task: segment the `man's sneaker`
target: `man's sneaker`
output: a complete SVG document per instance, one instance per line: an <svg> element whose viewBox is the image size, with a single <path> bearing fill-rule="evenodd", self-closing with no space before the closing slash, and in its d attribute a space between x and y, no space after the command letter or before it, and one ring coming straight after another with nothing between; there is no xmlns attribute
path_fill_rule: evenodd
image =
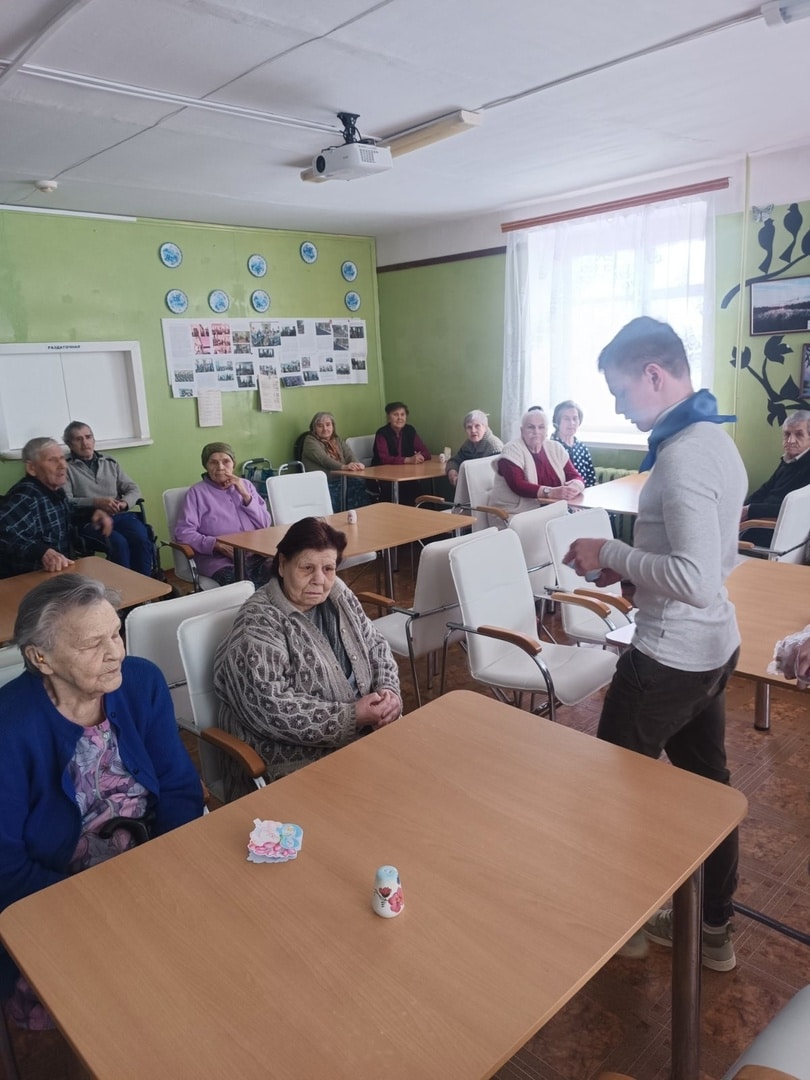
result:
<svg viewBox="0 0 810 1080"><path fill-rule="evenodd" d="M704 923L702 933L702 965L714 971L725 972L733 970L736 965L736 958L731 938L732 925L728 922L720 927L711 927ZM666 947L672 947L673 935L673 909L661 909L644 925L644 932L651 941Z"/></svg>

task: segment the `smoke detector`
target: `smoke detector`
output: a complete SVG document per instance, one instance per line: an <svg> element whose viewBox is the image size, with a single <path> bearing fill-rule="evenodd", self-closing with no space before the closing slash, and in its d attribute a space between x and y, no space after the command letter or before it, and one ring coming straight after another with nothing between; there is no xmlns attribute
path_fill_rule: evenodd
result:
<svg viewBox="0 0 810 1080"><path fill-rule="evenodd" d="M58 186L58 182L52 179L50 180L41 180L35 181L35 186L40 192L50 194L57 190Z"/></svg>

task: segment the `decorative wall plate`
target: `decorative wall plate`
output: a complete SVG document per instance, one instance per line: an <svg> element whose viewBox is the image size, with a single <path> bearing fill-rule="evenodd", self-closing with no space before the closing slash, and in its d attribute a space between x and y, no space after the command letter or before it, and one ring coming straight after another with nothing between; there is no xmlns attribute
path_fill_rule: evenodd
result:
<svg viewBox="0 0 810 1080"><path fill-rule="evenodd" d="M310 241L304 241L300 246L300 256L305 263L312 264L316 262L318 257L318 250L314 243Z"/></svg>
<svg viewBox="0 0 810 1080"><path fill-rule="evenodd" d="M351 261L344 261L341 267L341 274L345 281L352 282L357 278L357 266Z"/></svg>
<svg viewBox="0 0 810 1080"><path fill-rule="evenodd" d="M230 299L227 293L222 290L213 290L208 297L208 303L211 310L218 314L223 314L230 308Z"/></svg>
<svg viewBox="0 0 810 1080"><path fill-rule="evenodd" d="M248 258L247 265L249 272L255 277L262 277L266 275L267 269L267 264L265 258L259 254L253 254Z"/></svg>
<svg viewBox="0 0 810 1080"><path fill-rule="evenodd" d="M263 290L256 290L251 295L250 299L251 305L256 312L261 313L265 313L270 308L271 302L269 294Z"/></svg>
<svg viewBox="0 0 810 1080"><path fill-rule="evenodd" d="M182 290L174 289L167 292L165 299L166 304L170 311L175 314L182 314L188 309L188 298Z"/></svg>
<svg viewBox="0 0 810 1080"><path fill-rule="evenodd" d="M177 244L170 242L164 242L159 249L159 256L163 264L169 268L175 268L181 264L183 257L182 252Z"/></svg>
<svg viewBox="0 0 810 1080"><path fill-rule="evenodd" d="M344 300L345 305L349 311L354 312L358 310L361 305L361 297L356 291L351 291L346 293Z"/></svg>

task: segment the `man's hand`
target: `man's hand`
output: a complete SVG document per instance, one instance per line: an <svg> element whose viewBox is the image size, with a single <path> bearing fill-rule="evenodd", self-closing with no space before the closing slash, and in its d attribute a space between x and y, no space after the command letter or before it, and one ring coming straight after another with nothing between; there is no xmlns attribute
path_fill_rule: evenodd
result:
<svg viewBox="0 0 810 1080"><path fill-rule="evenodd" d="M96 509L92 516L91 521L94 526L105 538L109 536L113 529L113 522L112 518L108 513L101 509Z"/></svg>
<svg viewBox="0 0 810 1080"><path fill-rule="evenodd" d="M54 549L48 549L43 555L41 561L44 570L50 572L56 572L64 570L73 565L73 561Z"/></svg>
<svg viewBox="0 0 810 1080"><path fill-rule="evenodd" d="M125 501L110 497L100 497L93 500L93 504L95 508L100 509L111 515L128 510L128 505Z"/></svg>

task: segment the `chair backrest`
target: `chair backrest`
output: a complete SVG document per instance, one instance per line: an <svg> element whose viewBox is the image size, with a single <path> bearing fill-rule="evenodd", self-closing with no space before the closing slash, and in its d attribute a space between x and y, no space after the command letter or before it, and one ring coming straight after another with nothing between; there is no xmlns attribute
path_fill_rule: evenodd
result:
<svg viewBox="0 0 810 1080"><path fill-rule="evenodd" d="M583 588L621 597L621 585L617 583L603 588L596 587L562 562L573 541L580 538L612 539L613 535L609 515L604 509L594 508L575 512L549 520L545 525L549 551L553 562L557 585L561 591L568 592ZM608 628L603 620L592 612L571 604L561 604L561 619L564 632L577 640L602 643Z"/></svg>
<svg viewBox="0 0 810 1080"><path fill-rule="evenodd" d="M214 686L214 660L218 647L230 632L239 609L237 605L228 609L211 611L185 619L177 628L177 642L187 684L191 710L196 730L201 731L218 724L219 701Z"/></svg>
<svg viewBox="0 0 810 1080"><path fill-rule="evenodd" d="M520 541L512 529L500 530L492 529L470 538L469 542L455 547L448 555L464 624L474 627L485 625L497 626L524 634L533 639L538 639L534 599ZM512 655L515 646L471 633L467 639L470 671L474 678L487 669Z"/></svg>
<svg viewBox="0 0 810 1080"><path fill-rule="evenodd" d="M773 561L802 564L805 560L805 547L810 531L810 484L787 494L783 500L774 530L770 546L773 551L783 555L775 554L769 557Z"/></svg>
<svg viewBox="0 0 810 1080"><path fill-rule="evenodd" d="M255 592L252 581L241 581L218 588L141 606L129 612L126 623L127 653L151 660L160 668L170 688L178 725L195 731L184 668L178 647L177 632L181 623L190 617L221 610L236 611Z"/></svg>
<svg viewBox="0 0 810 1080"><path fill-rule="evenodd" d="M291 524L309 516L321 517L331 515L333 511L326 474L322 472L305 473L270 477L267 481L268 503L273 523L277 525Z"/></svg>
<svg viewBox="0 0 810 1080"><path fill-rule="evenodd" d="M491 457L467 460L461 464L454 501L465 506L480 506L493 505L493 492L498 474L498 464L501 455L495 455ZM484 530L490 527L505 528L505 521L492 515L474 514L476 522L473 526L473 532Z"/></svg>
<svg viewBox="0 0 810 1080"><path fill-rule="evenodd" d="M175 542L175 527L182 510L184 500L189 486L163 490L163 503L170 540ZM171 548L174 570L176 577L184 582L193 583L193 578L188 561L182 552ZM218 583L213 579L199 574L200 585L205 591L218 587Z"/></svg>
<svg viewBox="0 0 810 1080"><path fill-rule="evenodd" d="M345 440L346 444L351 451L355 459L368 467L371 465L375 435L365 435L349 437Z"/></svg>
<svg viewBox="0 0 810 1080"><path fill-rule="evenodd" d="M0 648L0 686L2 686L19 676L25 670L22 655L18 647L14 645L11 645Z"/></svg>
<svg viewBox="0 0 810 1080"><path fill-rule="evenodd" d="M509 528L515 532L520 540L526 566L529 571L533 590L536 595L542 595L546 587L555 585L557 580L549 548L546 526L551 519L568 516L568 504L561 500L525 512L513 515L509 522Z"/></svg>
<svg viewBox="0 0 810 1080"><path fill-rule="evenodd" d="M470 542L474 537L467 535L433 542L425 546L420 555L412 609L418 613L448 606L448 610L412 620L411 627L414 655L418 657L442 649L448 621L459 621L460 614L456 589L451 572L449 558L450 552L460 545ZM486 534L479 533L475 540ZM486 532L496 532L492 529Z"/></svg>

